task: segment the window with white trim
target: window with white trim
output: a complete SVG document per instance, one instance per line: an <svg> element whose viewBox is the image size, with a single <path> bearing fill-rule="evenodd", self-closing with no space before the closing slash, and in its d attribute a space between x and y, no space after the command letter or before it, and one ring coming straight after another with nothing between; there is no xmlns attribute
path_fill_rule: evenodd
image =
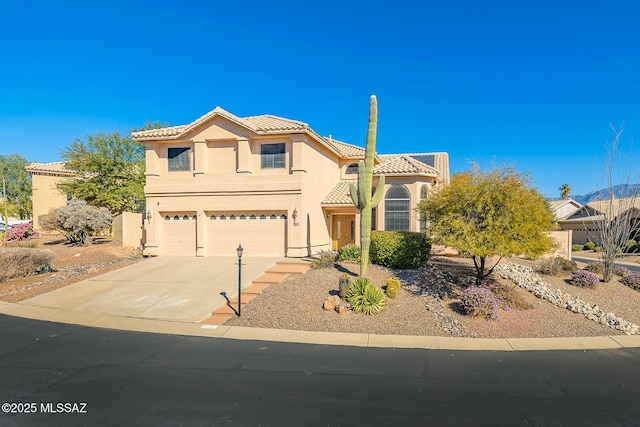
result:
<svg viewBox="0 0 640 427"><path fill-rule="evenodd" d="M286 164L285 160L286 148L286 143L271 143L267 144L261 144L261 169L285 168Z"/></svg>
<svg viewBox="0 0 640 427"><path fill-rule="evenodd" d="M411 214L410 203L410 193L404 185L393 185L387 192L385 196L385 230L392 231L410 231L410 218Z"/></svg>

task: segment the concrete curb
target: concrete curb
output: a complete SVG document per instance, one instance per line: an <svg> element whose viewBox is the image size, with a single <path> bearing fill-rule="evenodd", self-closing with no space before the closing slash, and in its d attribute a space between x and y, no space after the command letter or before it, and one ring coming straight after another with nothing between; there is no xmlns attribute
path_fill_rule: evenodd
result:
<svg viewBox="0 0 640 427"><path fill-rule="evenodd" d="M406 336L321 332L286 330L210 325L190 322L149 319L65 310L17 303L0 302L0 313L11 316L54 322L109 329L144 332L245 340L272 341L295 343L351 346L381 348L403 348L482 351L528 351L551 350L584 350L630 348L640 347L640 336L621 335L588 337L546 338L512 338L506 339L464 338L429 336Z"/></svg>

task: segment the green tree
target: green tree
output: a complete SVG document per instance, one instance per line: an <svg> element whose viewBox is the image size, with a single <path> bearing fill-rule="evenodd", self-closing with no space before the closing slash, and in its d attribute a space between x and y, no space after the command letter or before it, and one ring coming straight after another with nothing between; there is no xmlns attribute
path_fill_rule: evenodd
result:
<svg viewBox="0 0 640 427"><path fill-rule="evenodd" d="M129 210L134 210L136 203L144 199L145 167L144 149L141 144L135 141L127 134L123 136L118 131L108 134L100 133L93 135L87 135L84 140L77 139L62 151L61 156L65 162L65 167L77 173L76 177L60 182L57 186L68 195L74 198L85 200L88 204L99 207L104 207L116 215Z"/></svg>
<svg viewBox="0 0 640 427"><path fill-rule="evenodd" d="M560 194L562 198L566 200L568 197L572 190L568 183L564 183L563 185L559 187Z"/></svg>
<svg viewBox="0 0 640 427"><path fill-rule="evenodd" d="M449 185L440 188L418 205L419 212L429 221L429 234L438 243L453 247L460 251L471 255L476 269L476 281L480 282L491 273L502 257L517 255L539 256L554 247L554 241L544 233L554 228L554 217L547 202L537 190L529 186L528 176L515 172L511 167L495 168L488 172L480 172L476 166L473 170L453 175ZM486 259L495 256L500 257L493 266L487 268Z"/></svg>
<svg viewBox="0 0 640 427"><path fill-rule="evenodd" d="M4 179L6 187L6 199L3 194L3 204L2 215L4 215L5 208L4 204L7 204L6 210L13 215L16 215L23 219L29 218L32 212L32 205L31 198L32 192L31 179L25 168L30 164L21 154L0 155L0 191L2 191L2 180Z"/></svg>

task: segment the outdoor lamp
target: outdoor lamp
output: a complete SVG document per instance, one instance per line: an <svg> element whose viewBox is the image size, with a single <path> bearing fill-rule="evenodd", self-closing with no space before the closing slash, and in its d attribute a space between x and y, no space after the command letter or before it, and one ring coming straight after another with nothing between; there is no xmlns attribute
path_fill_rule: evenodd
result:
<svg viewBox="0 0 640 427"><path fill-rule="evenodd" d="M296 208L295 207L292 213L292 217L294 221L294 223L297 219L298 213Z"/></svg>
<svg viewBox="0 0 640 427"><path fill-rule="evenodd" d="M241 315L241 267L242 265L241 260L243 252L243 248L242 247L240 243L237 249L238 263L238 308L237 313L239 318Z"/></svg>

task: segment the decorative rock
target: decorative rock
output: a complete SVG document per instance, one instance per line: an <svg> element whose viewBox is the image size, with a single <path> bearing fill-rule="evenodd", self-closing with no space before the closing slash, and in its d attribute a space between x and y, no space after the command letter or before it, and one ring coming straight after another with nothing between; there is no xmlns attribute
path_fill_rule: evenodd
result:
<svg viewBox="0 0 640 427"><path fill-rule="evenodd" d="M342 303L335 307L335 311L339 314L344 314L348 312L348 308L346 304Z"/></svg>
<svg viewBox="0 0 640 427"><path fill-rule="evenodd" d="M327 311L332 311L335 309L335 305L333 305L328 299L323 305L323 309Z"/></svg>
<svg viewBox="0 0 640 427"><path fill-rule="evenodd" d="M335 307L339 306L342 302L342 301L338 295L333 295L329 296L327 301Z"/></svg>
<svg viewBox="0 0 640 427"><path fill-rule="evenodd" d="M582 301L579 297L574 297L568 294L564 294L561 290L551 291L547 285L535 274L533 268L511 263L506 263L496 267L494 272L504 278L510 280L519 286L529 291L538 297L546 300L557 306L568 309L573 312L582 314L588 319L602 324L610 328L622 331L629 335L640 333L640 326L626 321L618 317L613 313L606 313L596 305L591 305Z"/></svg>

